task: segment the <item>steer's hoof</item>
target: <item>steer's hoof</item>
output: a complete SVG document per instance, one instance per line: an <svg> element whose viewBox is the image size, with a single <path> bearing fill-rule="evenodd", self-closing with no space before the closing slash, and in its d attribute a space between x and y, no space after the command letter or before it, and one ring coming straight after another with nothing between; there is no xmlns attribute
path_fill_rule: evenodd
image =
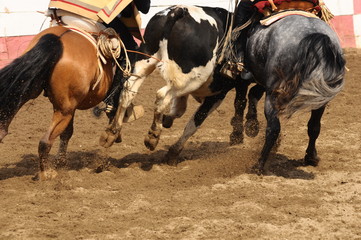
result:
<svg viewBox="0 0 361 240"><path fill-rule="evenodd" d="M163 127L167 128L171 128L173 124L173 120L174 121L173 117L166 115L164 115L163 118L162 123Z"/></svg>
<svg viewBox="0 0 361 240"><path fill-rule="evenodd" d="M99 141L99 144L104 147L107 148L113 145L115 141L116 142L119 143L122 141L120 131L112 131L108 129L109 130L107 130L101 134Z"/></svg>
<svg viewBox="0 0 361 240"><path fill-rule="evenodd" d="M145 145L149 150L154 151L159 141L160 137L160 135L161 131L157 131L149 130L148 135L145 137L144 142Z"/></svg>
<svg viewBox="0 0 361 240"><path fill-rule="evenodd" d="M157 138L151 138L148 136L146 136L144 142L144 144L149 150L154 151L159 141L159 139Z"/></svg>
<svg viewBox="0 0 361 240"><path fill-rule="evenodd" d="M179 162L178 159L178 157L182 149L178 149L178 151L175 146L171 146L173 147L170 147L164 159L164 162L171 166L177 166Z"/></svg>
<svg viewBox="0 0 361 240"><path fill-rule="evenodd" d="M170 152L168 152L165 156L163 162L169 165L170 166L172 166L176 167L177 166L179 162L177 158L178 156L177 154L176 156Z"/></svg>

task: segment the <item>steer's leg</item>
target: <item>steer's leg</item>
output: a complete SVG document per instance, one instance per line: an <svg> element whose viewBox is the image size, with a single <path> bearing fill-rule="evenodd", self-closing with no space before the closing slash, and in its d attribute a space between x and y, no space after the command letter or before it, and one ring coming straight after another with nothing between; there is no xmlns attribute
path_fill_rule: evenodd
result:
<svg viewBox="0 0 361 240"><path fill-rule="evenodd" d="M221 103L226 95L226 93L222 93L214 96L206 97L201 105L197 110L190 120L187 124L183 132L183 134L175 144L171 146L168 152L165 157L165 161L170 165L176 165L178 162L177 158L183 148L186 141L194 134L204 121Z"/></svg>
<svg viewBox="0 0 361 240"><path fill-rule="evenodd" d="M182 117L185 112L187 107L188 95L185 96L177 97L176 97L172 99L171 107L170 110L169 114L163 116L163 127L168 128L170 128L172 125L175 118L179 118Z"/></svg>
<svg viewBox="0 0 361 240"><path fill-rule="evenodd" d="M102 134L100 138L100 145L104 147L108 147L112 146L115 141L121 139L121 133L120 133L123 122L124 117L127 109L130 105L138 92L138 90L144 81L147 76L153 72L158 62L159 61L155 59L152 58L148 59L144 59L136 62L132 76L127 80L124 84L123 90L120 97L120 102L115 116L109 125L106 129L105 133Z"/></svg>
<svg viewBox="0 0 361 240"><path fill-rule="evenodd" d="M169 86L166 86L160 89L159 89L156 95L155 108L153 122L146 137L145 138L144 143L146 147L152 151L155 149L159 141L161 132L163 127L162 125L163 115L164 112L169 105L172 100L173 96L174 96L172 90Z"/></svg>

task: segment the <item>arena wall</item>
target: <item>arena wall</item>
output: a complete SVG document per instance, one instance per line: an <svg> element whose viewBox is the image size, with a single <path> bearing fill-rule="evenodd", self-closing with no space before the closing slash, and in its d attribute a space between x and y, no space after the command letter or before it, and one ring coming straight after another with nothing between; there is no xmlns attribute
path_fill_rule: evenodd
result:
<svg viewBox="0 0 361 240"><path fill-rule="evenodd" d="M49 19L42 14L47 8L49 0L38 0L34 1L24 0L0 0L0 69L7 64L23 52L29 42L35 34L48 27ZM344 48L361 48L361 0L324 0L335 16L332 21L332 25L339 36L341 43ZM199 5L203 6L222 7L233 12L232 4L233 0L184 0L180 1L176 0L152 0L152 6L148 14L142 16L142 27L145 27L150 18L157 12L171 5L177 4L190 5Z"/></svg>

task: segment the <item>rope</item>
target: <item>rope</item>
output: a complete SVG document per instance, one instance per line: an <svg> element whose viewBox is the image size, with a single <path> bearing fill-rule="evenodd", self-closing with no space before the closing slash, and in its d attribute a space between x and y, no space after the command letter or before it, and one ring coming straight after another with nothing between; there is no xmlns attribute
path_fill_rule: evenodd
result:
<svg viewBox="0 0 361 240"><path fill-rule="evenodd" d="M130 52L143 55L149 57L147 58L152 58L158 61L159 62L164 62L164 61L160 59L155 57L148 54L143 53L138 51L131 50L127 50L127 52Z"/></svg>
<svg viewBox="0 0 361 240"><path fill-rule="evenodd" d="M99 33L101 34L100 35L97 44L98 49L101 55L106 58L113 58L113 59L119 68L126 76L130 76L131 70L131 63L128 56L126 47L122 41L119 36L113 28L108 28ZM122 48L125 55L126 62L124 68L120 65L117 59L121 56L122 50Z"/></svg>
<svg viewBox="0 0 361 240"><path fill-rule="evenodd" d="M95 33L91 33L77 27L73 26L64 25L63 27L68 28L68 29L81 35L87 39L95 48L97 51L98 60L97 58L99 73L96 83L93 86L92 90L96 89L95 88L101 80L103 76L104 72L102 64L102 60L105 64L106 62L106 61L103 56L100 55L97 47L97 43L96 39L92 36L92 34L95 35Z"/></svg>
<svg viewBox="0 0 361 240"><path fill-rule="evenodd" d="M225 57L226 51L228 52L229 51L231 47L228 45L231 45L231 40L232 30L235 19L235 17L238 5L238 0L235 0L235 4L234 11L235 12L231 13L231 18L230 22L229 27L225 35L222 39L223 43L223 46L219 56L218 59L217 63L219 64L223 61ZM227 25L228 23L228 18L229 14L227 17Z"/></svg>
<svg viewBox="0 0 361 240"><path fill-rule="evenodd" d="M330 24L330 20L335 16L332 13L325 4L323 0L319 0L319 5L321 8L321 19L325 21L326 23Z"/></svg>

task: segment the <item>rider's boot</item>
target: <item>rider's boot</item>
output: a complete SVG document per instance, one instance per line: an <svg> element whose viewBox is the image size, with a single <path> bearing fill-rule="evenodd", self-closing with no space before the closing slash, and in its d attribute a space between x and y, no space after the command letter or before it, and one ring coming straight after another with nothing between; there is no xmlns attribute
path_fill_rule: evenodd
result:
<svg viewBox="0 0 361 240"><path fill-rule="evenodd" d="M105 111L110 121L114 118L116 111L117 108L119 104L119 100L121 92L123 88L123 72L118 68L117 68L114 76L112 84L110 90L109 90L106 98L104 101L106 105L106 109Z"/></svg>

